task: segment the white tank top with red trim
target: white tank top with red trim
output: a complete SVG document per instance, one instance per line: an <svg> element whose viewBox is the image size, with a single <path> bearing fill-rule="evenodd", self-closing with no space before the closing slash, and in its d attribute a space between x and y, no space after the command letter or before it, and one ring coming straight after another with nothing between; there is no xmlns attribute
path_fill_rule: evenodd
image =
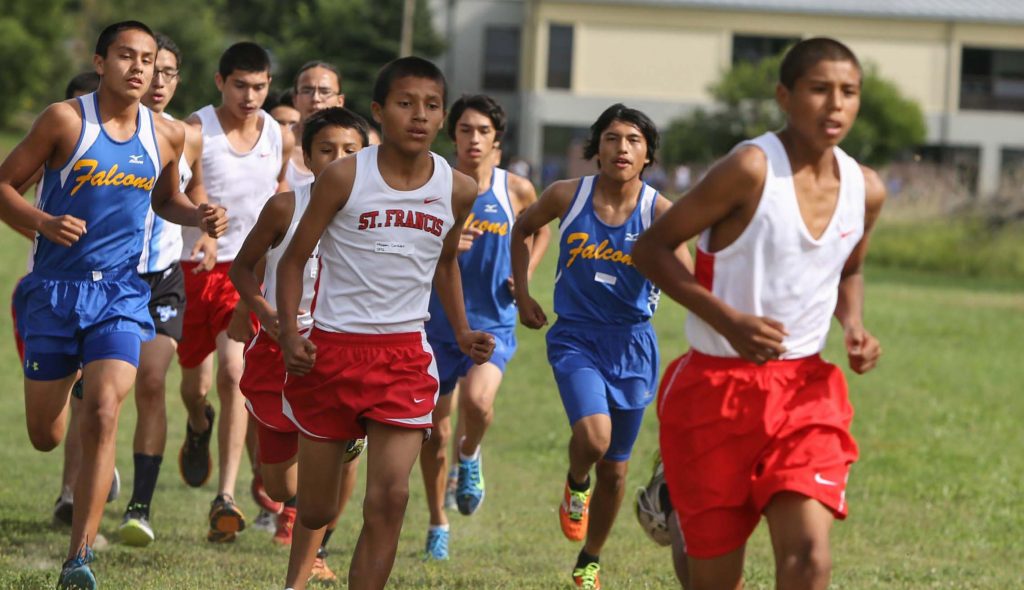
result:
<svg viewBox="0 0 1024 590"><path fill-rule="evenodd" d="M297 225L309 203L311 184L307 184L294 189L294 210L286 233L279 244L266 252L265 274L263 280L263 293L264 297L272 308L277 310L276 293L277 269L283 254L294 235ZM299 330L304 331L313 326L311 308L315 290L319 267L319 255L318 248L314 248L313 252L306 264L303 272L302 293L298 308L306 312L298 314L297 321Z"/></svg>
<svg viewBox="0 0 1024 590"><path fill-rule="evenodd" d="M452 206L452 171L446 160L435 154L431 154L434 169L431 178L422 186L409 192L390 188L381 176L377 163L378 146L370 146L356 153L356 172L349 200L328 225L320 241L321 267L313 309L315 327L332 332L368 333L380 334L419 331L429 317L428 306L434 273L445 237L455 224Z"/></svg>
<svg viewBox="0 0 1024 590"><path fill-rule="evenodd" d="M710 230L705 230L699 238L695 273L699 282L727 305L743 313L772 318L782 323L788 333L783 342L786 351L781 358L787 359L807 357L818 353L823 349L838 297L838 286L843 266L864 233L865 185L863 173L858 163L839 148L834 148L835 159L839 167L840 185L835 211L823 234L817 240L811 236L800 213L789 160L784 146L774 133L770 132L736 146L753 145L763 151L768 159L764 188L754 216L741 234L733 243L714 253L709 252ZM686 322L687 337L694 349L709 355L737 357L737 353L725 338L692 312Z"/></svg>

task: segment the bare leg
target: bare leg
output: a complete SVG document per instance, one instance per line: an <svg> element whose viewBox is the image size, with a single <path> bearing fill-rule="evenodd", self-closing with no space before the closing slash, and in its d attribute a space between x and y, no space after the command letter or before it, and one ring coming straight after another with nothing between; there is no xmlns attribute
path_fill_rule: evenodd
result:
<svg viewBox="0 0 1024 590"><path fill-rule="evenodd" d="M590 470L605 454L610 444L611 434L611 418L606 414L595 414L579 419L572 427L572 435L569 445L569 474L575 482L580 483L586 480Z"/></svg>
<svg viewBox="0 0 1024 590"><path fill-rule="evenodd" d="M464 424L465 434L461 441L460 453L464 456L474 455L494 417L494 401L502 380L503 375L496 365L489 363L472 367L460 385L462 399L459 407L460 417L460 425Z"/></svg>
<svg viewBox="0 0 1024 590"><path fill-rule="evenodd" d="M243 367L244 344L228 338L226 332L221 332L217 337L218 364L217 375L217 386L220 403L220 416L218 428L218 444L219 476L218 493L234 496L237 476L241 461L241 456L245 443L248 420L248 414L245 408L244 399L239 388L239 382Z"/></svg>
<svg viewBox="0 0 1024 590"><path fill-rule="evenodd" d="M178 343L166 335L157 335L153 340L142 344L138 373L135 386L135 397L137 409L137 418L133 444L133 452L148 455L163 455L166 446L167 430L166 405L166 377Z"/></svg>
<svg viewBox="0 0 1024 590"><path fill-rule="evenodd" d="M447 443L451 434L450 408L453 394L439 397L433 413L433 423L431 436L422 446L420 453L420 464L426 493L428 509L430 514L430 524L435 526L449 524L444 509L444 499L447 482L448 460L446 453Z"/></svg>
<svg viewBox="0 0 1024 590"><path fill-rule="evenodd" d="M829 536L834 517L831 511L818 501L796 493L782 492L774 496L765 511L770 531L776 564L776 582L778 590L822 590L828 587L831 571L831 560L829 544Z"/></svg>
<svg viewBox="0 0 1024 590"><path fill-rule="evenodd" d="M742 574L745 549L745 546L724 555L709 559L698 559L688 556L688 568L690 579L690 590L740 590L743 586Z"/></svg>
<svg viewBox="0 0 1024 590"><path fill-rule="evenodd" d="M63 450L64 459L62 477L62 496L73 500L74 489L80 468L81 458L81 447L78 443L80 436L77 417L80 401L75 396L69 396L70 413L67 424L66 439L72 444L65 443Z"/></svg>
<svg viewBox="0 0 1024 590"><path fill-rule="evenodd" d="M676 576L683 590L689 590L689 572L685 546L685 542L678 519L677 513L673 511L669 516L668 520L673 564Z"/></svg>
<svg viewBox="0 0 1024 590"><path fill-rule="evenodd" d="M625 489L625 480L628 468L628 461L620 462L607 461L603 459L596 463L596 481L591 501L589 522L586 540L583 550L588 554L594 556L599 556L608 537L622 503Z"/></svg>
<svg viewBox="0 0 1024 590"><path fill-rule="evenodd" d="M212 353L199 365L192 368L182 368L182 377L180 387L182 400L188 415L188 421L195 432L205 432L210 427L205 414L205 409L207 401L207 395L211 387L214 361Z"/></svg>

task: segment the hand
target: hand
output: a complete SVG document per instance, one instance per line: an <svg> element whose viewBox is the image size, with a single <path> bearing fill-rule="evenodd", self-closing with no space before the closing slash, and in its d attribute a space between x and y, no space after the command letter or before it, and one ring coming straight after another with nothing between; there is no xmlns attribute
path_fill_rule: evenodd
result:
<svg viewBox="0 0 1024 590"><path fill-rule="evenodd" d="M261 328L270 338L277 342L280 334L280 328L276 309L266 306L267 307L256 312Z"/></svg>
<svg viewBox="0 0 1024 590"><path fill-rule="evenodd" d="M482 230L475 228L470 228L464 227L461 232L457 251L460 254L469 250L472 246L475 238L483 234Z"/></svg>
<svg viewBox="0 0 1024 590"><path fill-rule="evenodd" d="M782 343L784 339L788 334L782 324L774 319L744 314L739 314L732 325L728 332L723 334L740 356L744 359L759 364L779 358L786 350Z"/></svg>
<svg viewBox="0 0 1024 590"><path fill-rule="evenodd" d="M480 365L489 361L495 348L495 341L492 335L484 332L467 330L457 336L457 341L462 352L471 358L475 364Z"/></svg>
<svg viewBox="0 0 1024 590"><path fill-rule="evenodd" d="M287 373L298 376L307 375L312 369L316 359L316 347L312 342L296 333L292 333L279 341Z"/></svg>
<svg viewBox="0 0 1024 590"><path fill-rule="evenodd" d="M212 270L216 264L218 247L216 239L207 235L203 235L198 238L191 251L189 260L201 262L191 272L195 274Z"/></svg>
<svg viewBox="0 0 1024 590"><path fill-rule="evenodd" d="M39 231L45 238L52 242L62 246L71 246L78 242L82 235L87 233L85 221L81 219L68 215L64 215L57 217L51 217L40 225Z"/></svg>
<svg viewBox="0 0 1024 590"><path fill-rule="evenodd" d="M200 216L199 228L212 238L217 238L224 234L226 230L228 222L226 211L223 207L213 205L206 203L196 206Z"/></svg>
<svg viewBox="0 0 1024 590"><path fill-rule="evenodd" d="M517 303L521 323L525 326L532 329L539 329L548 323L545 313L539 304L531 297L527 295L523 298L517 299Z"/></svg>
<svg viewBox="0 0 1024 590"><path fill-rule="evenodd" d="M871 370L878 364L882 351L879 341L864 328L858 325L847 328L844 336L845 344L847 348L849 367L858 374L863 374Z"/></svg>
<svg viewBox="0 0 1024 590"><path fill-rule="evenodd" d="M229 338L238 342L244 343L248 343L255 335L248 310L236 308L233 313L226 331Z"/></svg>

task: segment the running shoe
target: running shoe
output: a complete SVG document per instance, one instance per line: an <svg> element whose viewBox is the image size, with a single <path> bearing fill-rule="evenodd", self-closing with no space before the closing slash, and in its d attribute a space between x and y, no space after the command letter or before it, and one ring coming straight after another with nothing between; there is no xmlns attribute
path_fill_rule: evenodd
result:
<svg viewBox="0 0 1024 590"><path fill-rule="evenodd" d="M71 526L73 515L73 500L62 494L56 501L54 505L52 522L54 527L65 526Z"/></svg>
<svg viewBox="0 0 1024 590"><path fill-rule="evenodd" d="M255 473L251 485L251 490L254 501L264 510L272 514L279 514L284 506L283 503L273 500L267 493L264 486L262 477L259 473Z"/></svg>
<svg viewBox="0 0 1024 590"><path fill-rule="evenodd" d="M245 529L245 517L229 494L220 494L212 501L209 516L210 529L207 537L208 541L216 543L224 543L233 542L236 538L238 533Z"/></svg>
<svg viewBox="0 0 1024 590"><path fill-rule="evenodd" d="M277 514L273 514L262 509L252 523L251 528L257 530L268 532L274 534L277 529Z"/></svg>
<svg viewBox="0 0 1024 590"><path fill-rule="evenodd" d="M107 496L106 503L111 503L119 497L121 486L121 480L119 472L116 466L114 468L113 480Z"/></svg>
<svg viewBox="0 0 1024 590"><path fill-rule="evenodd" d="M600 565L596 561L581 568L575 568L573 572L573 580L576 587L585 590L600 590L601 586L599 578Z"/></svg>
<svg viewBox="0 0 1024 590"><path fill-rule="evenodd" d="M281 512L277 517L277 525L273 540L275 544L286 546L291 545L296 518L296 507L285 506Z"/></svg>
<svg viewBox="0 0 1024 590"><path fill-rule="evenodd" d="M424 561L441 561L449 559L448 547L449 541L449 531L440 528L430 527L427 535Z"/></svg>
<svg viewBox="0 0 1024 590"><path fill-rule="evenodd" d="M208 402L204 412L210 426L205 432L197 433L192 429L190 424L186 421L186 436L178 456L179 470L182 477L186 484L192 487L201 487L210 477L212 470L212 460L209 448L211 436L214 429L215 410Z"/></svg>
<svg viewBox="0 0 1024 590"><path fill-rule="evenodd" d="M481 505L485 496L485 484L482 472L482 456L479 451L475 459L460 460L458 467L458 481L456 493L456 501L459 512L464 515L472 515Z"/></svg>
<svg viewBox="0 0 1024 590"><path fill-rule="evenodd" d="M591 494L591 488L584 491L575 491L570 488L567 480L564 490L564 496L559 508L560 525L563 533L568 540L579 542L585 538L587 530L589 515L589 505Z"/></svg>
<svg viewBox="0 0 1024 590"><path fill-rule="evenodd" d="M366 439L365 438L350 439L347 444L343 461L345 463L353 461L361 455L366 445Z"/></svg>
<svg viewBox="0 0 1024 590"><path fill-rule="evenodd" d="M456 494L458 482L458 466L453 465L449 471L447 481L444 502L444 507L447 509L456 509L457 507Z"/></svg>
<svg viewBox="0 0 1024 590"><path fill-rule="evenodd" d="M121 540L125 545L136 547L143 547L147 546L154 540L155 536L148 519L148 511L146 506L139 504L133 504L128 506L121 525L118 528Z"/></svg>
<svg viewBox="0 0 1024 590"><path fill-rule="evenodd" d="M57 590L97 590L97 581L89 566L94 559L94 554L88 546L84 546L75 557L64 562L57 586Z"/></svg>
<svg viewBox="0 0 1024 590"><path fill-rule="evenodd" d="M316 581L328 584L335 584L338 580L337 575L330 569L325 560L328 552L321 546L318 550L311 570L310 581Z"/></svg>

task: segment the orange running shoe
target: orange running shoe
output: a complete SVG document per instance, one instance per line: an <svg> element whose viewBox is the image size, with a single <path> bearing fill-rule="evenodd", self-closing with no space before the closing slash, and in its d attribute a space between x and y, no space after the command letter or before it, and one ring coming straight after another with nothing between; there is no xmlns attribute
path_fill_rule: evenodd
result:
<svg viewBox="0 0 1024 590"><path fill-rule="evenodd" d="M601 586L599 576L600 564L593 562L582 568L575 568L573 574L573 580L576 587L585 590L600 590Z"/></svg>
<svg viewBox="0 0 1024 590"><path fill-rule="evenodd" d="M291 545L296 517L297 512L295 507L285 506L278 516L277 523L277 528L273 538L274 543L284 546Z"/></svg>
<svg viewBox="0 0 1024 590"><path fill-rule="evenodd" d="M559 509L559 515L562 532L568 540L578 542L584 540L587 531L589 516L589 503L591 495L590 487L585 491L575 491L570 488L567 480L564 490L564 496Z"/></svg>
<svg viewBox="0 0 1024 590"><path fill-rule="evenodd" d="M310 581L318 581L324 583L332 584L336 583L338 579L335 573L328 566L325 561L326 552L321 548L318 552L312 567L310 577Z"/></svg>

